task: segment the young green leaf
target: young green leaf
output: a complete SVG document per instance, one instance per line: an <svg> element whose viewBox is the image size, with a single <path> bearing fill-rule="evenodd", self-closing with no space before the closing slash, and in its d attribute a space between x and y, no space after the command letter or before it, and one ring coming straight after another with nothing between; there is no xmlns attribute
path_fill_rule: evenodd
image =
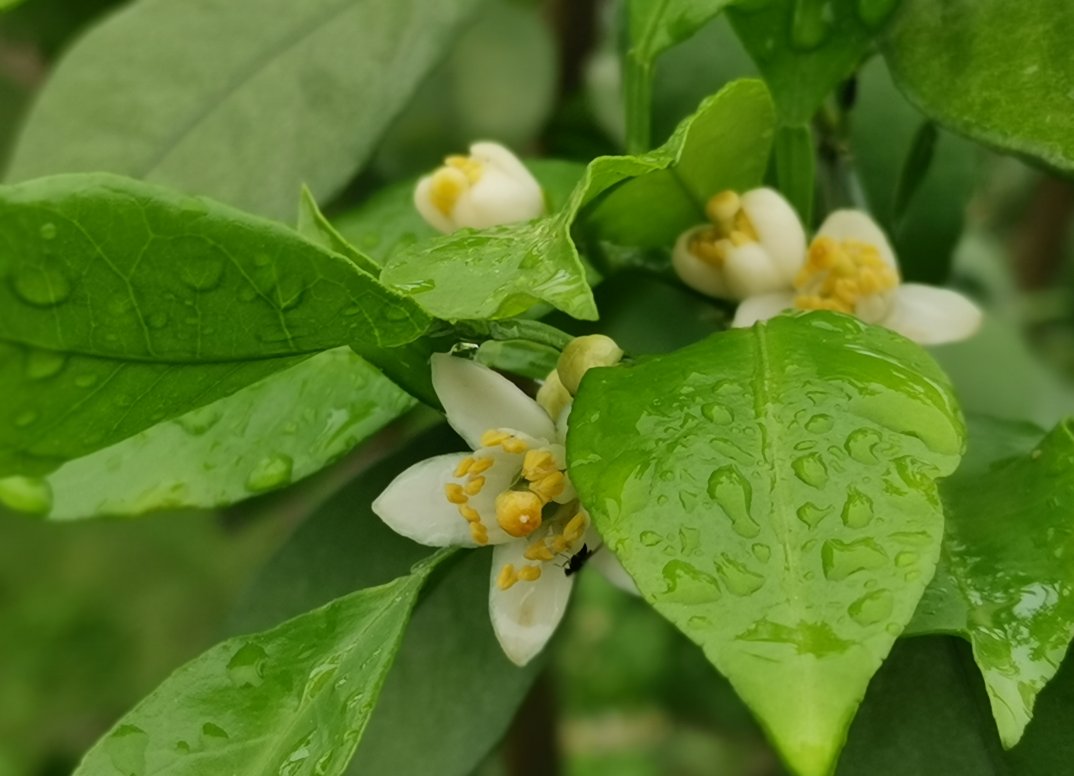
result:
<svg viewBox="0 0 1074 776"><path fill-rule="evenodd" d="M348 771L352 774L390 774L394 776L468 776L501 737L539 669L540 660L521 670L506 660L492 632L488 612L490 555L479 550L468 554L431 583L416 608L393 667L384 686L368 730ZM402 573L427 550L393 533L369 509L369 504L398 473L423 457L459 449L458 436L444 425L408 441L405 450L382 461L334 495L296 533L268 565L240 603L231 631L264 628L356 588L382 583Z"/></svg>
<svg viewBox="0 0 1074 776"><path fill-rule="evenodd" d="M582 384L572 412L568 444L571 478L601 531L652 605L698 643L760 719L791 766L803 776L822 776L830 771L867 684L907 622L936 565L944 520L934 478L949 474L958 463L963 441L962 422L946 379L922 349L884 329L869 327L848 316L816 314L777 317L768 323L715 336L676 353L617 368L592 370Z"/></svg>
<svg viewBox="0 0 1074 776"><path fill-rule="evenodd" d="M1068 557L1074 550L1074 424L1064 422L1043 437L1027 435L1027 425L992 422L971 425L971 452L976 444L984 448L942 486L947 518L941 566L914 621L913 630L957 633L970 641L985 682L1002 741L1007 748L1017 743L1031 718L1037 695L1056 673L1074 635L1074 571Z"/></svg>
<svg viewBox="0 0 1074 776"><path fill-rule="evenodd" d="M740 38L766 79L784 121L791 125L807 123L832 89L851 74L870 48L873 36L882 29L899 0L772 0L768 2L743 3L731 6L727 12Z"/></svg>
<svg viewBox="0 0 1074 776"><path fill-rule="evenodd" d="M705 220L704 207L710 197L723 189L745 190L757 186L763 178L775 129L775 112L768 92L759 80L740 80L729 85L702 103L695 114L682 122L669 140L659 149L639 158L660 163L608 193L586 219L586 225L601 239L621 245L670 249L681 232Z"/></svg>
<svg viewBox="0 0 1074 776"><path fill-rule="evenodd" d="M247 210L283 220L292 218L300 185L306 181L322 201L336 193L364 163L384 131L481 2L477 0L303 0L211 0L194 4L167 0L150 0L130 6L95 28L72 48L53 74L29 118L9 169L11 181L64 172L101 170L129 175L214 197Z"/></svg>
<svg viewBox="0 0 1074 776"><path fill-rule="evenodd" d="M302 186L297 225L297 231L308 240L328 250L341 255L352 261L359 268L375 277L379 275L380 267L377 263L356 249L338 232L320 210L312 193L307 186Z"/></svg>
<svg viewBox="0 0 1074 776"><path fill-rule="evenodd" d="M63 520L101 515L137 515L156 510L189 507L206 508L230 504L298 480L320 470L414 405L412 399L345 347L322 353L274 374L227 397L150 428L111 447L65 464L43 480L52 500L50 519Z"/></svg>
<svg viewBox="0 0 1074 776"><path fill-rule="evenodd" d="M1070 109L1074 80L1074 60L1068 55L1069 31L1074 28L1074 5L1050 0L1023 0L1015 6L1001 0L904 0L882 41L882 50L898 86L917 107L938 123L980 142L1008 152L1025 155L1063 172L1074 172L1074 114Z"/></svg>
<svg viewBox="0 0 1074 776"><path fill-rule="evenodd" d="M807 225L811 225L814 198L816 153L811 131L808 125L781 127L775 136L775 166L777 182L781 192L794 206L803 223Z"/></svg>
<svg viewBox="0 0 1074 776"><path fill-rule="evenodd" d="M383 585L354 592L261 633L229 639L184 665L124 717L86 755L75 776L112 776L116 773L172 773L178 776L225 772L236 776L310 772L332 776L343 773L368 724L383 682L397 652L416 599L427 576L445 554L442 550L407 575Z"/></svg>

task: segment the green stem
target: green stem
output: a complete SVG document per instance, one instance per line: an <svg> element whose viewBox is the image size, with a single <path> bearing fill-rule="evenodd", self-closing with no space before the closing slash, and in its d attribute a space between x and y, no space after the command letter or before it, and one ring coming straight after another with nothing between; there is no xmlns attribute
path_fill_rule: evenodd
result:
<svg viewBox="0 0 1074 776"><path fill-rule="evenodd" d="M640 61L629 53L625 58L626 141L628 154L640 154L650 149L651 141L652 72L649 64Z"/></svg>

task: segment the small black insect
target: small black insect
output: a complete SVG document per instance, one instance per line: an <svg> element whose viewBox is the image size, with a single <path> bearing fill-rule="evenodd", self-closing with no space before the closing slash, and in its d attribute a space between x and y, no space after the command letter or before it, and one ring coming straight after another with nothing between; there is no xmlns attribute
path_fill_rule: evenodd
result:
<svg viewBox="0 0 1074 776"><path fill-rule="evenodd" d="M592 555L593 551L589 550L587 545L583 544L579 551L571 556L564 568L564 574L568 577L578 572Z"/></svg>

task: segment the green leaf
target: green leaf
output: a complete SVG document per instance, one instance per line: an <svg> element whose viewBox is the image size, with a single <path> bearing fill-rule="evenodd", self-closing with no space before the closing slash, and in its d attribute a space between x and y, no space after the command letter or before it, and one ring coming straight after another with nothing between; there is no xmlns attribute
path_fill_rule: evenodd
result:
<svg viewBox="0 0 1074 776"><path fill-rule="evenodd" d="M375 262L352 246L333 226L320 210L312 193L307 186L302 187L297 226L297 231L308 240L330 251L346 257L361 269L375 277L379 276L380 266Z"/></svg>
<svg viewBox="0 0 1074 776"><path fill-rule="evenodd" d="M315 772L328 776L343 773L368 723L382 685L398 649L417 596L430 571L444 555L442 551L408 575L378 587L360 590L261 633L226 640L177 670L127 715L87 753L75 776L112 776L116 773L231 774L250 774Z"/></svg>
<svg viewBox="0 0 1074 776"><path fill-rule="evenodd" d="M947 518L941 566L915 622L915 630L955 632L970 640L985 682L1001 739L1007 748L1017 743L1032 715L1037 695L1056 673L1074 635L1074 569L1068 559L1074 548L1074 426L1069 422L1061 424L1032 445L1026 424L1004 424L995 421L971 425L971 449L978 443L985 449L942 486Z"/></svg>
<svg viewBox="0 0 1074 776"><path fill-rule="evenodd" d="M630 45L626 54L625 83L628 149L633 153L647 151L650 145L653 65L658 56L669 48L690 37L728 4L731 0L629 0L627 8Z"/></svg>
<svg viewBox="0 0 1074 776"><path fill-rule="evenodd" d="M394 776L468 776L505 731L540 667L515 668L503 655L490 627L487 605L490 561L488 551L470 552L430 582L412 618L372 718L369 729L348 772L355 774L390 774ZM405 449L381 462L335 494L297 532L268 565L240 603L231 630L261 629L354 589L382 583L404 572L427 550L391 532L369 509L369 504L398 473L421 458L460 449L455 433L442 426L407 442Z"/></svg>
<svg viewBox="0 0 1074 776"><path fill-rule="evenodd" d="M898 86L917 107L941 125L1000 150L1025 155L1063 172L1074 172L1074 114L1070 109L1074 78L1074 62L1068 54L1070 28L1074 28L1074 5L1050 0L1024 0L1015 7L1002 0L904 0L882 41L882 50Z"/></svg>
<svg viewBox="0 0 1074 776"><path fill-rule="evenodd" d="M815 177L816 155L812 134L808 125L799 126L782 126L776 134L775 143L775 169L778 186L781 192L794 206L804 224L811 224L815 189Z"/></svg>
<svg viewBox="0 0 1074 776"><path fill-rule="evenodd" d="M480 0L444 0L431 5L420 0L212 0L195 4L165 0L148 0L115 14L76 43L55 71L30 116L9 170L12 181L54 173L104 170L166 184L282 220L292 217L301 183L307 182L320 200L329 199L354 175L376 146L379 137L453 39L458 29L480 5Z"/></svg>
<svg viewBox="0 0 1074 776"><path fill-rule="evenodd" d="M935 568L944 521L934 478L949 474L958 463L963 441L962 422L945 378L921 348L886 330L866 326L847 316L808 313L718 335L670 355L641 361L634 366L592 370L583 381L572 412L568 446L571 477L600 530L653 606L697 642L764 724L787 761L803 776L828 774L865 688L906 623Z"/></svg>
<svg viewBox="0 0 1074 776"><path fill-rule="evenodd" d="M893 206L893 218L897 223L903 218L910 203L926 176L934 155L939 133L933 123L925 121L914 135L912 143L896 185Z"/></svg>
<svg viewBox="0 0 1074 776"><path fill-rule="evenodd" d="M756 80L740 80L729 85L702 103L695 114L682 122L669 140L661 148L637 158L649 167L612 191L594 208L586 223L601 239L621 245L670 249L681 232L705 220L704 207L710 197L723 189L745 190L758 185L763 177L775 128L775 115L770 96L762 83Z"/></svg>
<svg viewBox="0 0 1074 776"><path fill-rule="evenodd" d="M156 510L189 507L207 508L229 504L294 482L322 469L412 406L413 400L346 348L321 353L211 404L152 427L113 446L66 464L44 479L52 506L49 518L62 520L100 515L136 515Z"/></svg>
<svg viewBox="0 0 1074 776"><path fill-rule="evenodd" d="M900 0L773 0L769 2L736 5L729 8L728 14L736 31L769 85L784 122L792 125L807 123L833 88L852 74L870 48L873 36L883 27Z"/></svg>

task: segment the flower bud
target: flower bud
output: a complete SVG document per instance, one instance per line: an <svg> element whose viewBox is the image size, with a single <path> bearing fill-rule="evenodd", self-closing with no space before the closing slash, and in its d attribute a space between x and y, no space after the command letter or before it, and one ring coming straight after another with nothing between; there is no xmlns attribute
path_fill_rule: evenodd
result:
<svg viewBox="0 0 1074 776"><path fill-rule="evenodd" d="M576 393L584 373L593 367L610 366L619 363L625 352L609 337L597 334L575 338L562 352L557 365L558 376L564 388L572 394Z"/></svg>
<svg viewBox="0 0 1074 776"><path fill-rule="evenodd" d="M548 414L553 420L557 420L565 408L569 406L572 400L571 395L562 384L557 370L552 370L538 390L536 397L536 401Z"/></svg>
<svg viewBox="0 0 1074 776"><path fill-rule="evenodd" d="M543 193L539 184L517 157L501 144L490 142L478 142L471 145L469 156L448 156L443 166L418 181L414 194L414 203L420 214L432 226L445 234L466 227L479 229L534 219L545 212Z"/></svg>

